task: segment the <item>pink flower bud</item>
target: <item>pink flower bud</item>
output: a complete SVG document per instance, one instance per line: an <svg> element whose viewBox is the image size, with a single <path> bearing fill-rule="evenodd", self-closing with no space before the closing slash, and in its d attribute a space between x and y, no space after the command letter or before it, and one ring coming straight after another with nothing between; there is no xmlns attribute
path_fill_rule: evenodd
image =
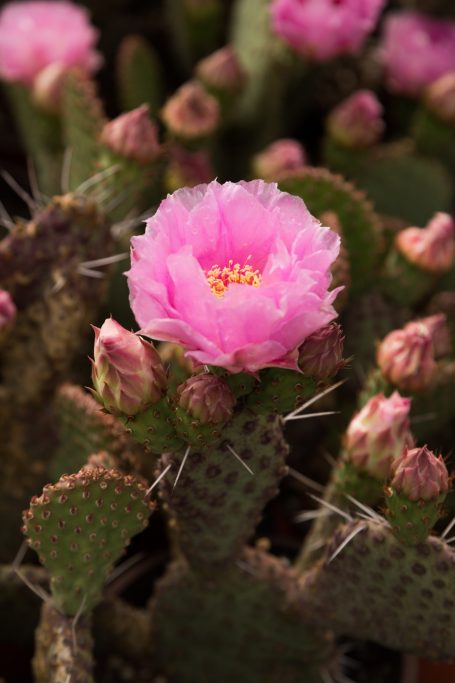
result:
<svg viewBox="0 0 455 683"><path fill-rule="evenodd" d="M200 420L203 424L210 423L216 424L227 422L232 416L235 403L235 397L225 380L211 373L205 373L190 377L178 388L179 398L179 406L185 410L194 418Z"/></svg>
<svg viewBox="0 0 455 683"><path fill-rule="evenodd" d="M157 128L150 118L148 105L145 104L121 115L104 125L100 137L100 141L116 153L127 158L135 159L139 164L148 165L157 158L162 151L158 141L158 133Z"/></svg>
<svg viewBox="0 0 455 683"><path fill-rule="evenodd" d="M15 318L16 314L16 308L12 300L10 294L6 290L0 289L0 332L6 328L11 325Z"/></svg>
<svg viewBox="0 0 455 683"><path fill-rule="evenodd" d="M430 333L432 339L434 355L436 358L445 356L449 354L451 349L451 344L450 331L447 325L447 316L443 313L439 313L419 320L417 322L426 326Z"/></svg>
<svg viewBox="0 0 455 683"><path fill-rule="evenodd" d="M436 366L434 358L433 344L431 331L426 325L416 321L407 324L404 328L393 331L386 336L379 346L377 354L377 363L383 375L389 382L403 390L413 392L422 390L430 385Z"/></svg>
<svg viewBox="0 0 455 683"><path fill-rule="evenodd" d="M95 335L94 358L92 365L92 380L98 397L108 411L114 414L134 415L160 400L166 390L166 374L160 358L153 345L135 334L124 329L121 325L111 318L106 320L100 328L94 327Z"/></svg>
<svg viewBox="0 0 455 683"><path fill-rule="evenodd" d="M424 94L424 101L429 110L433 112L440 119L450 124L455 124L455 69L443 75L427 87Z"/></svg>
<svg viewBox="0 0 455 683"><path fill-rule="evenodd" d="M228 45L218 50L207 57L200 61L196 67L196 75L207 87L215 90L233 92L240 90L244 84L246 79L246 74L240 63L232 46Z"/></svg>
<svg viewBox="0 0 455 683"><path fill-rule="evenodd" d="M326 379L333 375L344 365L343 360L343 353L344 337L341 326L335 322L322 328L308 337L303 343L299 350L299 366L303 373L318 379Z"/></svg>
<svg viewBox="0 0 455 683"><path fill-rule="evenodd" d="M360 149L370 147L378 142L384 130L384 123L382 118L383 108L373 91L363 90L355 93L339 104L330 114L327 121L328 131L335 141L344 146L355 149Z"/></svg>
<svg viewBox="0 0 455 683"><path fill-rule="evenodd" d="M384 67L387 84L392 91L413 96L419 95L425 87L447 72L455 69L455 22L443 19L438 19L415 12L409 11L388 14L385 20L380 50L380 57Z"/></svg>
<svg viewBox="0 0 455 683"><path fill-rule="evenodd" d="M385 398L383 394L379 394L371 398L361 410L354 416L349 425L345 437L345 445L347 458L354 466L378 479L384 479L388 476L392 461L400 455L404 447L410 447L414 444L409 426L410 399L402 398L398 392L394 392L390 398Z"/></svg>
<svg viewBox="0 0 455 683"><path fill-rule="evenodd" d="M316 61L327 61L339 55L358 52L368 35L374 28L385 1L382 0L329 0L273 0L271 5L272 30L298 52Z"/></svg>
<svg viewBox="0 0 455 683"><path fill-rule="evenodd" d="M190 81L179 88L166 103L161 112L161 116L166 126L173 135L190 140L208 136L213 133L218 125L220 113L218 101L209 94L198 81Z"/></svg>
<svg viewBox="0 0 455 683"><path fill-rule="evenodd" d="M216 176L209 155L206 150L190 151L177 144L173 144L168 146L168 156L169 162L165 174L165 180L166 190L171 193L183 187L191 188L201 184L209 183Z"/></svg>
<svg viewBox="0 0 455 683"><path fill-rule="evenodd" d="M253 172L256 177L261 178L269 182L281 180L291 174L303 168L307 163L305 150L302 144L296 140L283 138L276 141L268 146L253 158Z"/></svg>
<svg viewBox="0 0 455 683"><path fill-rule="evenodd" d="M455 243L454 239L455 229L454 222L450 215L445 213L437 213L425 228L410 227L399 232L395 239L395 245L398 251L402 253L408 261L425 271L430 273L441 274L449 270L453 264L455 252Z"/></svg>
<svg viewBox="0 0 455 683"><path fill-rule="evenodd" d="M402 494L412 501L422 500L426 501L435 500L449 489L449 475L442 456L437 457L425 446L420 448L406 449L402 455L394 461L391 468L393 475L391 486L398 494Z"/></svg>
<svg viewBox="0 0 455 683"><path fill-rule="evenodd" d="M5 5L0 14L0 76L6 80L32 85L36 77L48 66L58 64L65 71L76 67L92 73L101 64L101 58L94 48L99 34L90 24L86 9L70 1L40 0L38 1L12 2Z"/></svg>
<svg viewBox="0 0 455 683"><path fill-rule="evenodd" d="M34 80L32 92L33 101L42 109L52 114L58 113L60 109L61 97L65 76L67 69L59 63L53 63L43 69Z"/></svg>

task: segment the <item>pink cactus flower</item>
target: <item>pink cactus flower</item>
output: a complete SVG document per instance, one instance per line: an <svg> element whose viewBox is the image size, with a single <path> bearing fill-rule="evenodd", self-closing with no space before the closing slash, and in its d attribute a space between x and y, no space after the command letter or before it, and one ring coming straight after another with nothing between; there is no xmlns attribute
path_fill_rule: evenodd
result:
<svg viewBox="0 0 455 683"><path fill-rule="evenodd" d="M148 220L145 234L132 239L132 267L128 274L131 306L143 333L153 338L181 344L196 363L223 367L233 372L247 371L254 372L268 366L297 369L298 349L304 339L336 317L332 304L339 290L329 292L330 268L339 251L339 237L329 229L322 227L310 213L301 199L278 190L276 185L258 181L220 184L216 181L190 189L182 189L165 199L154 216Z"/></svg>
<svg viewBox="0 0 455 683"><path fill-rule="evenodd" d="M6 290L0 289L0 331L4 329L10 325L14 321L16 314L16 308L12 300L10 294Z"/></svg>
<svg viewBox="0 0 455 683"><path fill-rule="evenodd" d="M353 149L360 149L370 147L378 142L384 130L384 123L382 118L383 108L373 91L363 90L354 93L335 108L328 117L327 125L330 135L340 144Z"/></svg>
<svg viewBox="0 0 455 683"><path fill-rule="evenodd" d="M345 437L345 447L348 459L354 466L378 479L387 479L392 462L401 455L404 448L413 446L413 440L409 426L410 399L401 397L398 392L394 392L389 398L385 398L383 394L378 394L371 398L359 412L354 416L349 425Z"/></svg>
<svg viewBox="0 0 455 683"><path fill-rule="evenodd" d="M145 165L149 164L157 158L162 151L158 141L158 131L156 126L150 118L148 105L143 105L119 116L105 125L100 136L100 141L117 154L133 159L139 163Z"/></svg>
<svg viewBox="0 0 455 683"><path fill-rule="evenodd" d="M255 176L263 179L269 182L274 181L279 181L296 172L303 168L307 162L305 149L301 143L296 140L288 138L284 138L275 141L269 145L253 158L253 171Z"/></svg>
<svg viewBox="0 0 455 683"><path fill-rule="evenodd" d="M389 382L403 390L412 392L421 391L428 387L432 380L436 366L434 358L432 331L425 323L417 321L406 324L404 328L390 332L383 340L378 347L377 358L378 365L383 375Z"/></svg>
<svg viewBox="0 0 455 683"><path fill-rule="evenodd" d="M111 318L106 320L100 328L94 327L95 336L94 357L92 364L92 379L96 392L96 396L108 411L114 414L134 415L160 400L166 390L167 382L164 367L158 354L151 343L128 331Z"/></svg>
<svg viewBox="0 0 455 683"><path fill-rule="evenodd" d="M445 19L438 19L410 11L389 14L386 18L380 48L380 58L384 68L386 81L391 91L417 97L425 87L447 72L455 69L455 22Z"/></svg>
<svg viewBox="0 0 455 683"><path fill-rule="evenodd" d="M271 8L272 30L298 52L316 61L327 61L341 54L354 53L360 49L368 35L374 29L385 0L272 0Z"/></svg>
<svg viewBox="0 0 455 683"><path fill-rule="evenodd" d="M0 76L7 81L20 82L30 86L40 72L50 65L57 63L68 69L78 67L91 73L98 68L101 62L101 58L94 48L98 35L97 30L90 24L87 11L82 7L66 0L36 0L38 1L13 2L6 5L0 12Z"/></svg>
<svg viewBox="0 0 455 683"><path fill-rule="evenodd" d="M448 491L449 487L449 475L442 456L436 457L432 451L425 447L408 449L392 464L393 478L391 484L392 488L412 501L422 500L426 501L435 500Z"/></svg>
<svg viewBox="0 0 455 683"><path fill-rule="evenodd" d="M410 227L399 232L395 239L395 246L405 257L409 261L426 272L440 274L449 271L453 264L455 255L455 226L452 217L448 214L440 212L436 214L425 228Z"/></svg>

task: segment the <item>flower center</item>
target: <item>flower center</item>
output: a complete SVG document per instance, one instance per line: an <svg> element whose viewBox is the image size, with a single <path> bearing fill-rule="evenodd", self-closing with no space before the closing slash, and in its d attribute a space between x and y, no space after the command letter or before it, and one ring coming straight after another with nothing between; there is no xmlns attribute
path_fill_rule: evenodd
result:
<svg viewBox="0 0 455 683"><path fill-rule="evenodd" d="M218 297L222 297L231 283L243 284L255 287L260 287L262 278L259 270L254 270L252 266L246 262L242 267L239 263L234 264L233 260L229 260L228 265L222 268L215 264L206 273L208 283L214 295Z"/></svg>

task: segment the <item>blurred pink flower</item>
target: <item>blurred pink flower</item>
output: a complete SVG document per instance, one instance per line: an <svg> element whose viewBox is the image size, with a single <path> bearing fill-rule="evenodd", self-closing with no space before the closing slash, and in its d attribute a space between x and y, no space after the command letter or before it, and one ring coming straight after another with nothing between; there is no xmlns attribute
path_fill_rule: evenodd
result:
<svg viewBox="0 0 455 683"><path fill-rule="evenodd" d="M327 61L339 55L358 51L369 33L374 29L385 0L272 0L271 8L272 26L273 31L298 52L317 61Z"/></svg>
<svg viewBox="0 0 455 683"><path fill-rule="evenodd" d="M220 184L216 181L190 189L182 189L165 199L154 216L148 220L145 234L132 239L132 267L128 274L131 306L143 333L153 338L180 343L196 363L220 366L233 372L246 371L255 372L266 366L297 368L298 348L304 339L336 317L332 304L338 290L328 292L331 265L339 252L339 237L329 229L322 227L309 212L301 199L278 190L276 185L258 181Z"/></svg>
<svg viewBox="0 0 455 683"><path fill-rule="evenodd" d="M389 14L385 20L380 50L380 55L385 71L386 81L390 89L396 92L414 96L419 95L425 87L447 72L455 69L455 22L447 20L438 19L414 12L405 12Z"/></svg>
<svg viewBox="0 0 455 683"><path fill-rule="evenodd" d="M374 92L367 90L359 90L340 103L330 114L327 120L328 131L338 143L349 148L358 149L370 147L378 142L384 130L383 108Z"/></svg>
<svg viewBox="0 0 455 683"><path fill-rule="evenodd" d="M395 238L395 247L410 262L426 272L437 274L441 274L450 270L455 258L455 223L450 215L439 211L428 223L424 228L410 227L398 232Z"/></svg>
<svg viewBox="0 0 455 683"><path fill-rule="evenodd" d="M296 140L289 138L283 138L277 140L269 145L253 158L253 171L256 177L262 178L267 181L278 181L283 179L301 169L305 166L307 162L305 149L301 143Z"/></svg>
<svg viewBox="0 0 455 683"><path fill-rule="evenodd" d="M68 68L79 67L92 73L100 64L101 58L94 48L98 35L97 30L90 25L87 11L82 7L66 0L41 1L13 2L6 5L0 12L0 76L6 80L22 82L27 85L31 85L38 74L49 65L57 63Z"/></svg>

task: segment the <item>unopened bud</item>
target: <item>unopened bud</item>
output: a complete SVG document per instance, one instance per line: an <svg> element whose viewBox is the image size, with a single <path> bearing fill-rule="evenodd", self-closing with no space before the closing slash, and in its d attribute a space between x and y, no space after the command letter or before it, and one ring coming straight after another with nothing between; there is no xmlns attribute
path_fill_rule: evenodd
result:
<svg viewBox="0 0 455 683"><path fill-rule="evenodd" d="M416 321L407 324L404 328L390 332L384 339L379 346L377 354L377 362L383 376L392 384L403 390L413 392L422 390L428 387L432 380L436 366L434 358L433 344L431 331L424 323Z"/></svg>
<svg viewBox="0 0 455 683"><path fill-rule="evenodd" d="M439 78L430 85L425 91L424 98L427 108L443 121L450 124L455 124L455 71L450 71Z"/></svg>
<svg viewBox="0 0 455 683"><path fill-rule="evenodd" d="M145 104L121 115L104 125L100 138L101 143L108 147L117 154L127 158L133 159L140 164L146 165L154 161L162 151L158 139L158 133L157 128L150 118L148 105Z"/></svg>
<svg viewBox="0 0 455 683"><path fill-rule="evenodd" d="M16 308L9 293L6 290L0 289L0 335L10 327L14 321L16 314Z"/></svg>
<svg viewBox="0 0 455 683"><path fill-rule="evenodd" d="M449 475L442 456L437 457L425 446L421 448L406 449L403 453L392 465L393 478L390 486L399 494L404 496L412 501L422 500L426 501L435 500L448 491L449 487Z"/></svg>
<svg viewBox="0 0 455 683"><path fill-rule="evenodd" d="M161 116L169 131L175 136L190 140L206 137L212 134L218 125L220 116L219 105L216 99L208 93L198 81L190 81L179 88L163 107Z"/></svg>
<svg viewBox="0 0 455 683"><path fill-rule="evenodd" d="M362 149L372 146L378 142L384 130L384 123L382 118L383 110L382 106L373 92L367 90L363 90L355 93L342 102L332 111L327 120L327 127L330 134L335 141L344 146L354 149Z"/></svg>
<svg viewBox="0 0 455 683"><path fill-rule="evenodd" d="M437 213L425 228L410 227L399 232L395 239L395 245L398 250L409 261L426 272L437 274L441 274L449 270L452 266L455 254L455 243L454 239L455 229L454 222L450 215L445 213Z"/></svg>
<svg viewBox="0 0 455 683"><path fill-rule="evenodd" d="M267 181L278 181L283 179L301 169L306 165L306 154L303 145L296 140L283 138L278 140L271 144L254 157L253 162L253 173L255 177L261 178Z"/></svg>
<svg viewBox="0 0 455 683"><path fill-rule="evenodd" d="M343 358L344 335L341 326L335 322L322 328L305 339L299 350L299 366L303 373L321 380L329 378L333 375L344 365Z"/></svg>
<svg viewBox="0 0 455 683"><path fill-rule="evenodd" d="M235 397L224 379L211 373L204 373L202 374L193 376L184 382L178 389L179 397L179 406L186 411L193 418L198 420L204 424L218 424L227 422L232 416L235 403Z"/></svg>
<svg viewBox="0 0 455 683"><path fill-rule="evenodd" d="M166 375L161 359L151 343L128 331L111 318L106 320L100 328L94 327L95 335L94 358L92 365L92 379L97 396L106 409L113 414L132 416L142 411L150 405L158 402L165 393L167 384Z"/></svg>
<svg viewBox="0 0 455 683"><path fill-rule="evenodd" d="M232 93L241 89L245 82L246 74L240 63L232 46L228 45L218 50L200 61L196 67L196 75L208 88L217 91L224 91Z"/></svg>
<svg viewBox="0 0 455 683"><path fill-rule="evenodd" d="M409 447L413 445L413 441L409 425L410 399L401 397L398 392L394 392L390 398L386 398L383 394L378 394L371 398L359 412L352 419L346 432L345 441L346 457L358 470L363 471L380 480L388 477L390 470L391 464L401 453L404 447Z"/></svg>

